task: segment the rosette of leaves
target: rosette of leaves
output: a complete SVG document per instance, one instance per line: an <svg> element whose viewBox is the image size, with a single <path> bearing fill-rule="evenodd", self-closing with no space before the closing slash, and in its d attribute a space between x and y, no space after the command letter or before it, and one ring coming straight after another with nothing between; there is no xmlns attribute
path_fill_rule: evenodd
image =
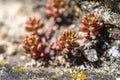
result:
<svg viewBox="0 0 120 80"><path fill-rule="evenodd" d="M56 45L56 50L59 51L63 51L65 53L70 53L73 48L78 47L79 47L79 44L75 41L79 38L78 34L75 33L70 31L66 31L62 33L60 37L57 38Z"/></svg>
<svg viewBox="0 0 120 80"><path fill-rule="evenodd" d="M44 48L45 50L45 45L41 43L40 42L40 38L36 36L32 35L29 36L28 36L24 39L23 43L23 47L25 51L25 53L31 54L31 57L35 59L41 58L45 57Z"/></svg>
<svg viewBox="0 0 120 80"><path fill-rule="evenodd" d="M79 26L80 30L85 33L84 38L87 40L89 40L91 36L96 36L100 33L97 31L103 27L103 22L100 22L99 19L100 19L99 15L92 13L90 13L82 17L82 22Z"/></svg>
<svg viewBox="0 0 120 80"><path fill-rule="evenodd" d="M44 25L44 23L39 19L34 18L36 17L31 18L31 16L26 22L25 30L29 32L31 32L32 35L34 35L38 34L38 29L42 28Z"/></svg>
<svg viewBox="0 0 120 80"><path fill-rule="evenodd" d="M47 16L52 17L56 17L63 14L66 10L66 1L68 0L48 0L48 3L46 5L46 11L45 12Z"/></svg>

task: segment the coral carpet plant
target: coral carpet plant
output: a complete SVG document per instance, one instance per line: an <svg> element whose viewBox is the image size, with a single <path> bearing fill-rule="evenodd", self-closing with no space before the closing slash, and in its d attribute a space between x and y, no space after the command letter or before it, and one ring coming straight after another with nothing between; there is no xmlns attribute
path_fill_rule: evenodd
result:
<svg viewBox="0 0 120 80"><path fill-rule="evenodd" d="M56 42L57 46L56 44L56 50L59 51L64 51L64 53L70 53L71 50L76 47L79 47L79 44L75 41L79 38L78 34L75 33L70 31L66 31L62 33L61 36L58 37Z"/></svg>
<svg viewBox="0 0 120 80"><path fill-rule="evenodd" d="M46 46L45 43L46 42L42 40L46 37L43 37L39 36L38 29L43 27L44 26L43 22L38 19L34 18L29 18L26 22L25 30L31 33L29 34L31 35L27 36L26 37L23 41L23 48L25 49L25 53L31 54L31 57L35 59L42 58L45 56L44 50Z"/></svg>
<svg viewBox="0 0 120 80"><path fill-rule="evenodd" d="M99 34L98 30L103 27L103 22L100 22L99 19L100 18L99 15L92 13L90 13L82 17L82 22L79 26L80 30L85 33L84 35L85 41L88 41L91 37L92 36L97 36Z"/></svg>
<svg viewBox="0 0 120 80"><path fill-rule="evenodd" d="M66 7L65 3L66 5L66 0L48 0L48 4L47 2L46 7L47 8L45 12L47 15L47 16L52 17L56 17L62 14L66 11Z"/></svg>
<svg viewBox="0 0 120 80"><path fill-rule="evenodd" d="M30 53L32 57L32 58L36 59L39 58L44 57L44 48L45 48L44 44L40 43L39 40L40 40L39 37L31 35L29 36L28 36L25 38L23 44L24 42L23 48L24 48L26 53Z"/></svg>
<svg viewBox="0 0 120 80"><path fill-rule="evenodd" d="M43 27L44 26L43 22L38 19L34 18L32 18L30 17L26 22L25 30L29 32L31 32L32 35L38 34L38 29Z"/></svg>

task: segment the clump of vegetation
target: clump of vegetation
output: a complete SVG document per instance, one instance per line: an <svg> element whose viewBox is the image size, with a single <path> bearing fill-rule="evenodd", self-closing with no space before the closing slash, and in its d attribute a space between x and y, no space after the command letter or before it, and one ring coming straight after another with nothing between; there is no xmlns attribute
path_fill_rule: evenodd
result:
<svg viewBox="0 0 120 80"><path fill-rule="evenodd" d="M66 1L68 0L48 0L48 4L47 2L46 7L47 8L45 12L47 15L47 16L51 17L55 17L54 18L59 16L62 15L63 15L63 14L66 10Z"/></svg>
<svg viewBox="0 0 120 80"><path fill-rule="evenodd" d="M64 51L66 53L70 53L71 50L76 47L79 47L79 43L78 43L75 41L79 38L78 34L70 31L66 31L62 33L60 37L57 38L56 43L56 50L59 51Z"/></svg>
<svg viewBox="0 0 120 80"><path fill-rule="evenodd" d="M82 22L79 26L80 30L86 34L84 34L85 42L89 40L92 36L97 36L99 33L99 31L97 31L103 27L103 22L100 22L99 19L100 18L99 15L92 13L91 13L87 14L87 15L82 17Z"/></svg>
<svg viewBox="0 0 120 80"><path fill-rule="evenodd" d="M23 44L24 42L23 48L24 48L26 53L30 53L32 57L32 58L36 59L41 58L43 58L45 54L44 51L45 45L44 44L39 42L40 38L39 40L39 37L35 36L31 35L33 36L28 36L24 39Z"/></svg>
<svg viewBox="0 0 120 80"><path fill-rule="evenodd" d="M45 41L45 37L40 36L38 32L38 29L42 28L43 26L44 28L44 25L42 21L38 19L34 18L29 18L26 22L27 25L25 26L25 30L31 33L29 34L31 35L27 36L26 37L23 41L23 47L25 51L25 53L31 54L31 57L35 59L42 58L46 57L45 56L45 51L44 53L46 45Z"/></svg>
<svg viewBox="0 0 120 80"><path fill-rule="evenodd" d="M45 27L44 26L43 22L39 19L33 18L30 17L26 22L25 30L32 33L30 34L33 35L37 35L38 33L38 29Z"/></svg>
<svg viewBox="0 0 120 80"><path fill-rule="evenodd" d="M45 36L41 36L38 32L38 30L44 27L44 23L42 21L35 18L29 18L26 23L27 25L25 26L25 30L31 33L30 34L30 35L25 38L23 42L23 48L24 48L26 53L31 54L31 57L35 59L44 58L46 57L46 54L50 58L51 56L49 55L52 49L53 45L55 45L55 49L53 49L59 53L71 53L72 50L78 47L79 47L83 46L79 44L82 44L76 41L79 40L79 37L77 33L75 32L69 31L65 31L55 40L50 42L46 42L47 38L46 33L42 34ZM84 38L83 40L84 46L86 42L90 40L90 37L91 39L93 35L94 36L96 37L99 33L99 31L97 31L103 27L103 22L100 22L99 20L99 16L97 14L91 13L85 16L83 16L82 21L82 22L79 27L81 31L85 33L83 38Z"/></svg>
<svg viewBox="0 0 120 80"><path fill-rule="evenodd" d="M100 19L99 15L92 13L90 13L82 17L82 21L79 26L80 29L84 34L82 39L79 37L83 34L79 35L78 35L79 30L78 32L73 32L69 30L67 31L63 31L62 33L57 39L53 40L52 40L49 38L52 33L54 27L56 23L56 18L62 15L63 15L67 8L66 5L67 0L48 0L48 3L46 5L46 9L45 14L46 12L47 16L51 17L55 20L52 21L54 21L46 33L43 33L42 36L39 34L38 30L43 28L44 27L44 23L39 19L33 18L29 18L26 22L25 30L31 33L27 36L26 37L23 42L23 47L26 53L31 54L31 57L36 60L39 59L48 59L48 61L50 64L58 61L56 60L58 59L54 59L58 56L63 56L61 57L65 60L63 61L72 61L67 59L67 58L71 58L72 59L76 58L76 60L82 56L82 51L80 52L77 51L81 51L77 49L81 48L82 50L81 46L93 38L94 35L94 37L98 36L99 32L99 28L100 30L103 26L103 22L100 21ZM75 50L77 50L76 53L71 53ZM79 39L83 40L83 42L78 42L80 41ZM57 53L59 54L60 52L60 55L57 55ZM55 58L52 58L53 57ZM55 60L57 61L54 61ZM78 61L79 63L79 60ZM53 62L50 62L51 61Z"/></svg>

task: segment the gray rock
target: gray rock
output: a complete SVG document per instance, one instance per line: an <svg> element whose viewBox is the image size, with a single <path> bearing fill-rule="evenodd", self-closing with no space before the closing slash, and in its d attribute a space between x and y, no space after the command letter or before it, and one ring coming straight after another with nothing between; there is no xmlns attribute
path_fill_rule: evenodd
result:
<svg viewBox="0 0 120 80"><path fill-rule="evenodd" d="M115 72L120 75L120 70L119 70L117 71Z"/></svg>
<svg viewBox="0 0 120 80"><path fill-rule="evenodd" d="M116 49L120 51L120 40L116 40L115 43Z"/></svg>
<svg viewBox="0 0 120 80"><path fill-rule="evenodd" d="M94 62L98 60L98 58L97 53L95 49L88 49L90 50L85 50L85 56L89 61Z"/></svg>

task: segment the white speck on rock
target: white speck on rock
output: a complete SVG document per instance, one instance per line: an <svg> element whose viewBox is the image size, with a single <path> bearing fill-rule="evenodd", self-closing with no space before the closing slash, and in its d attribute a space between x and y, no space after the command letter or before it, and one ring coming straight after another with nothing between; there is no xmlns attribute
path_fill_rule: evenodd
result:
<svg viewBox="0 0 120 80"><path fill-rule="evenodd" d="M16 52L17 46L15 45L10 44L7 49L7 52L5 52L9 55L14 55Z"/></svg>
<svg viewBox="0 0 120 80"><path fill-rule="evenodd" d="M31 62L26 63L25 66L26 67L32 67L37 65L37 62L33 59L32 58Z"/></svg>
<svg viewBox="0 0 120 80"><path fill-rule="evenodd" d="M33 58L31 61L31 65L34 66L38 65L37 64L37 63Z"/></svg>
<svg viewBox="0 0 120 80"><path fill-rule="evenodd" d="M117 58L120 57L120 53L116 48L114 45L109 51L108 54L112 56Z"/></svg>
<svg viewBox="0 0 120 80"><path fill-rule="evenodd" d="M119 70L115 72L118 74L120 74L120 70Z"/></svg>
<svg viewBox="0 0 120 80"><path fill-rule="evenodd" d="M69 68L69 73L73 73L74 72L70 69Z"/></svg>
<svg viewBox="0 0 120 80"><path fill-rule="evenodd" d="M0 61L4 60L5 56L4 58L3 54L0 54Z"/></svg>
<svg viewBox="0 0 120 80"><path fill-rule="evenodd" d="M25 60L26 58L26 56L21 56L20 58L21 60Z"/></svg>

